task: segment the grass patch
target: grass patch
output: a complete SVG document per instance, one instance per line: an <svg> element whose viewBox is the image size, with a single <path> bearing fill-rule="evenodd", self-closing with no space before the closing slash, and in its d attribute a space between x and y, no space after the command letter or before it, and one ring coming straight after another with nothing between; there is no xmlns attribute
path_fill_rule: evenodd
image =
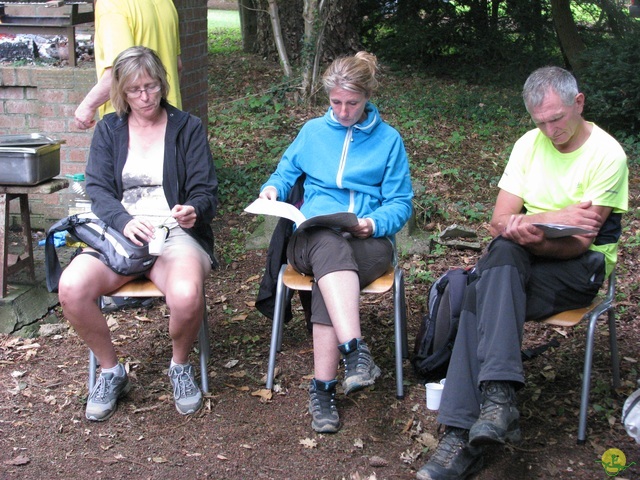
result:
<svg viewBox="0 0 640 480"><path fill-rule="evenodd" d="M217 10L209 9L207 14L208 26L208 31L220 29L240 29L240 23L239 12L236 10Z"/></svg>

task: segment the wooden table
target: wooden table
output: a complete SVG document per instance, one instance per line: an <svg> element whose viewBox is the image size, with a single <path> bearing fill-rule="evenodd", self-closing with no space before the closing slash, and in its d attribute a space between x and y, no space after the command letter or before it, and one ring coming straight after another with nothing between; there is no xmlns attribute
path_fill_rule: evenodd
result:
<svg viewBox="0 0 640 480"><path fill-rule="evenodd" d="M4 298L7 294L7 281L9 276L21 270L26 268L31 281L35 283L35 271L34 266L29 204L28 195L33 194L51 194L69 186L68 180L60 178L55 178L33 186L9 185L0 185L0 216L3 220L0 224L0 250L2 254L2 263L0 267L0 298ZM21 238L25 248L24 253L16 257L9 255L9 237L10 203L14 199L19 199L20 205L21 229Z"/></svg>

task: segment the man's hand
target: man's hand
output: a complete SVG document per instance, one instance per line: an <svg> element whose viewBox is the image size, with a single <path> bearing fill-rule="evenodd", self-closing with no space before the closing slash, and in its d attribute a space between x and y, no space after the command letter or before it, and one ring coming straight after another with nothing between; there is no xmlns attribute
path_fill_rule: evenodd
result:
<svg viewBox="0 0 640 480"><path fill-rule="evenodd" d="M74 123L77 129L85 130L93 127L96 123L95 119L96 109L86 106L84 102L78 106L75 112L74 117Z"/></svg>
<svg viewBox="0 0 640 480"><path fill-rule="evenodd" d="M602 225L603 219L599 212L591 208L592 206L592 201L584 201L577 204L570 205L554 213L553 223L565 225L569 225L583 228L594 231L595 235Z"/></svg>
<svg viewBox="0 0 640 480"><path fill-rule="evenodd" d="M502 234L503 237L512 241L522 246L528 247L532 247L536 245L540 245L544 242L545 238L544 234L541 229L525 222L526 219L524 214L520 214L516 215L512 215L509 219Z"/></svg>

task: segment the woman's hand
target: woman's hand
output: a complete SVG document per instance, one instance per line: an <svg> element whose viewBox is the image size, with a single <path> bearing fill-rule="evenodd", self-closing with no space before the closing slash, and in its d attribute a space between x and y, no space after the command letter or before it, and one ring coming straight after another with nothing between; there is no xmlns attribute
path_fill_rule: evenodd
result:
<svg viewBox="0 0 640 480"><path fill-rule="evenodd" d="M370 237L373 233L373 224L371 219L365 218L359 218L357 226L350 229L349 231L354 237L361 238L366 238Z"/></svg>
<svg viewBox="0 0 640 480"><path fill-rule="evenodd" d="M260 192L259 197L259 198L269 200L277 200L278 194L278 193L275 187L271 186L267 186Z"/></svg>
<svg viewBox="0 0 640 480"><path fill-rule="evenodd" d="M152 224L145 220L137 219L135 218L127 223L122 233L135 244L141 247L145 243L149 242L153 237L153 233L155 229Z"/></svg>
<svg viewBox="0 0 640 480"><path fill-rule="evenodd" d="M171 211L171 216L177 221L179 226L186 229L194 227L197 217L194 206L188 205L182 205L176 204Z"/></svg>

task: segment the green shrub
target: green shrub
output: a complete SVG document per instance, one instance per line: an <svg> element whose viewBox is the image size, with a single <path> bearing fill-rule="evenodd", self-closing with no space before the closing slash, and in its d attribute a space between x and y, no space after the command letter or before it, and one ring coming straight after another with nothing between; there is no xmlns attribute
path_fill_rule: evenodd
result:
<svg viewBox="0 0 640 480"><path fill-rule="evenodd" d="M640 76L637 70L640 60L640 29L636 34L620 39L613 38L604 39L597 45L588 49L584 56L587 61L587 66L580 71L581 90L586 94L585 117L594 121L615 135L623 133L635 136L640 129Z"/></svg>

